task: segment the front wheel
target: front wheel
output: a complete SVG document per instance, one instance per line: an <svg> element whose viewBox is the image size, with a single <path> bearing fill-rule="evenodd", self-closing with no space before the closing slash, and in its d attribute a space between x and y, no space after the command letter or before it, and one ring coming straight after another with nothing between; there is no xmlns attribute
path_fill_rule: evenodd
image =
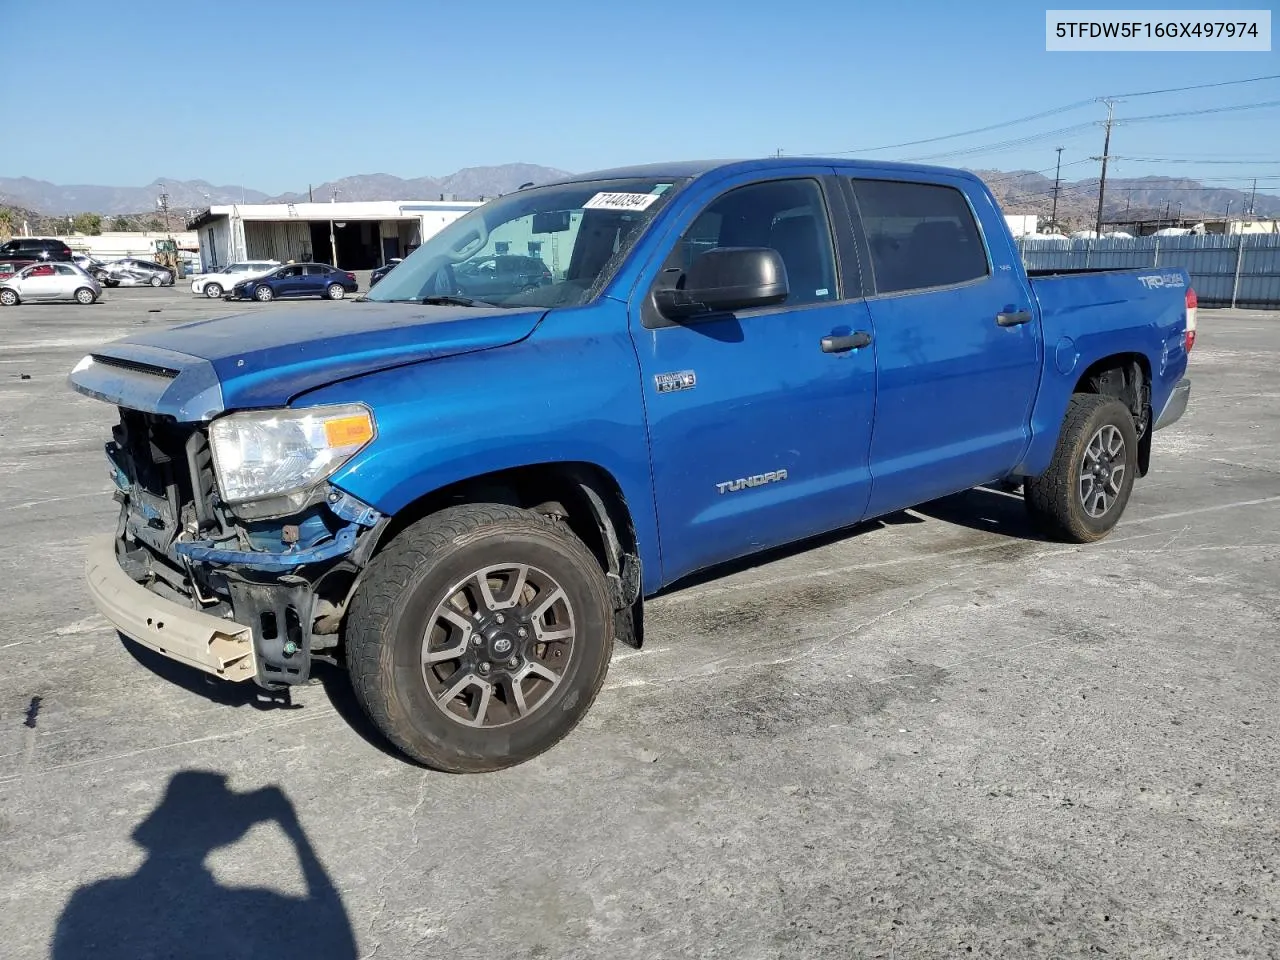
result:
<svg viewBox="0 0 1280 960"><path fill-rule="evenodd" d="M210 299L216 299L222 296L223 289L219 283L210 283L204 287L205 296Z"/></svg>
<svg viewBox="0 0 1280 960"><path fill-rule="evenodd" d="M274 299L274 291L269 287L264 285L257 288L254 292L254 298L260 302L268 302Z"/></svg>
<svg viewBox="0 0 1280 960"><path fill-rule="evenodd" d="M79 303L85 305L91 304L95 301L96 296L92 290L83 287L76 290L75 295L75 300Z"/></svg>
<svg viewBox="0 0 1280 960"><path fill-rule="evenodd" d="M161 287L163 284L163 278L157 275L153 275L150 279L149 282L152 287L157 288Z"/></svg>
<svg viewBox="0 0 1280 960"><path fill-rule="evenodd" d="M19 297L17 293L10 289L0 290L0 305L9 306L17 305L19 302Z"/></svg>
<svg viewBox="0 0 1280 960"><path fill-rule="evenodd" d="M589 550L567 528L527 511L494 503L450 507L405 529L372 561L350 607L345 624L348 665L357 699L373 723L403 752L428 766L451 772L484 772L513 766L544 752L568 734L582 719L603 684L613 644L613 616L603 573Z"/></svg>
<svg viewBox="0 0 1280 960"><path fill-rule="evenodd" d="M328 299L335 300L342 299L345 295L345 289L341 284L333 283L327 289L326 294Z"/></svg>
<svg viewBox="0 0 1280 960"><path fill-rule="evenodd" d="M1133 417L1125 404L1111 397L1078 393L1071 398L1051 464L1046 472L1025 482L1025 501L1033 519L1049 534L1063 540L1080 543L1097 541L1109 534L1122 515L1132 490L1138 461L1138 439Z"/></svg>

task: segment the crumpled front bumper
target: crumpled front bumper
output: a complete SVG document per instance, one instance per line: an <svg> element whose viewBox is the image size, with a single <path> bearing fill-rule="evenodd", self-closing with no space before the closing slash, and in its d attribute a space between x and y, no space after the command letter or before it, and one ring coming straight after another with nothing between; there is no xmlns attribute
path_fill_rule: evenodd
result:
<svg viewBox="0 0 1280 960"><path fill-rule="evenodd" d="M223 679L238 681L253 679L257 675L252 629L242 624L206 614L161 597L131 579L120 566L116 557L114 537L108 535L93 539L87 552L86 577L92 598L99 611L118 631L158 653Z"/></svg>

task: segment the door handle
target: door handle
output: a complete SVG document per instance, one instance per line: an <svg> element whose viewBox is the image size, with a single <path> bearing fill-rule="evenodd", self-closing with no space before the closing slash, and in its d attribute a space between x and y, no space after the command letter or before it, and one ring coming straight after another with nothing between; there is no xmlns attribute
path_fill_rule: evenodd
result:
<svg viewBox="0 0 1280 960"><path fill-rule="evenodd" d="M1004 312L997 314L996 321L1000 326L1005 327L1014 326L1030 322L1033 314L1029 311L1018 311L1009 313Z"/></svg>
<svg viewBox="0 0 1280 960"><path fill-rule="evenodd" d="M841 353L869 345L873 341L870 333L863 331L858 331L847 335L831 335L821 338L821 348L824 353Z"/></svg>

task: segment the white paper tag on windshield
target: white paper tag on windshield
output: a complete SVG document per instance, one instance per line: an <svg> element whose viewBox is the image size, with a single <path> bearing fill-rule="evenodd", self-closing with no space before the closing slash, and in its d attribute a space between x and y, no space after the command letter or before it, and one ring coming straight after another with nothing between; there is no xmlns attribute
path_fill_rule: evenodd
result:
<svg viewBox="0 0 1280 960"><path fill-rule="evenodd" d="M659 198L658 194L649 193L601 192L595 195L583 205L583 209L641 210L645 209Z"/></svg>

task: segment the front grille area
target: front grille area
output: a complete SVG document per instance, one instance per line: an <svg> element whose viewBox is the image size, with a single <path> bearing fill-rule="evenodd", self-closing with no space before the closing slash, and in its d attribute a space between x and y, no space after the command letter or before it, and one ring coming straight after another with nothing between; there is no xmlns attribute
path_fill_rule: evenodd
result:
<svg viewBox="0 0 1280 960"><path fill-rule="evenodd" d="M199 426L174 422L137 411L121 409L120 423L113 428L113 440L109 448L111 458L125 475L132 488L126 513L126 529L134 538L146 544L163 557L170 555L170 548L180 532L187 528L204 534L220 527L214 505L216 492L211 453L206 433Z"/></svg>

